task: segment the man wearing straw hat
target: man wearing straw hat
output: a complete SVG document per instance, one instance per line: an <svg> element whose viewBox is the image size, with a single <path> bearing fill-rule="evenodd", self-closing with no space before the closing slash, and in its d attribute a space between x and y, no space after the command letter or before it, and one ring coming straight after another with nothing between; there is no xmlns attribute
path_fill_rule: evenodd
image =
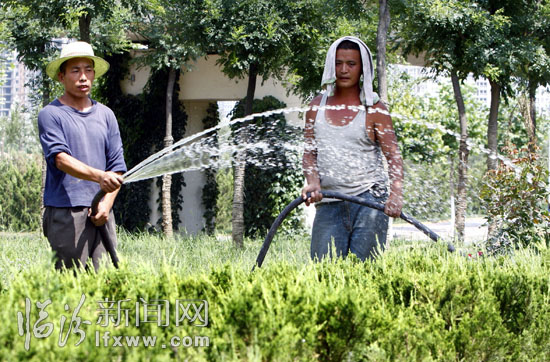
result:
<svg viewBox="0 0 550 362"><path fill-rule="evenodd" d="M310 103L316 107L306 113L305 137L306 141L303 163L307 184L301 192L307 204L316 202L316 214L312 230L311 259L321 259L335 248L337 255L345 257L350 251L362 260L374 257L378 249L385 246L389 217L399 217L403 203L402 190L402 160L390 116L377 94L373 92L372 83L374 74L371 54L367 46L359 38L348 36L336 40L328 50L322 81L326 91ZM328 190L361 197L374 202L385 203L384 212L349 202L323 198L321 190ZM336 106L347 105L338 109L323 109L324 106ZM389 196L387 192L388 173L390 181ZM387 161L387 171L383 163L383 156Z"/></svg>
<svg viewBox="0 0 550 362"><path fill-rule="evenodd" d="M43 231L56 255L56 269L70 268L77 264L88 267L88 259L92 259L93 266L97 270L99 266L99 260L105 250L96 226L105 225L111 240L116 241L114 216L111 209L123 180L121 176L126 170L118 124L114 114L109 108L90 98L90 92L94 79L104 74L110 65L100 57L95 56L90 44L78 41L64 45L58 58L47 65L46 72L49 77L60 82L64 88L64 94L42 109L38 116L39 137L47 164L47 171L44 195L45 209L43 223ZM101 189L107 193L99 205L97 214L90 217L90 208L94 195Z"/></svg>

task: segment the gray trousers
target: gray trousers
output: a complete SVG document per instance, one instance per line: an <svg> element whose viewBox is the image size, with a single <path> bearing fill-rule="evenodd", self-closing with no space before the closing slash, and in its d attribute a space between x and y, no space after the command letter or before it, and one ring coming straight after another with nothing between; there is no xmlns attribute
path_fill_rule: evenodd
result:
<svg viewBox="0 0 550 362"><path fill-rule="evenodd" d="M43 231L55 253L56 260L55 265L56 269L70 268L76 265L83 266L87 269L89 268L88 261L91 257L95 271L99 269L99 262L102 256L106 251L102 242L100 233L88 216L88 207L59 208L46 206L43 219ZM114 215L111 209L108 222L105 224L107 230L116 247L116 235Z"/></svg>

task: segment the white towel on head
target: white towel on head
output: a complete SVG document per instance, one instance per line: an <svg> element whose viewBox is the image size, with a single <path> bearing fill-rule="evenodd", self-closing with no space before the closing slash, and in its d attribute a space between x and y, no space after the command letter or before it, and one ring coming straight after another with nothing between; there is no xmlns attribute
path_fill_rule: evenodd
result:
<svg viewBox="0 0 550 362"><path fill-rule="evenodd" d="M351 41L359 45L363 68L363 84L360 95L361 102L366 106L371 106L378 101L379 98L377 94L373 92L373 86L374 70L371 52L364 42L358 38L353 36L345 36L332 43L327 53L324 70L322 78L321 86L326 88L329 96L334 94L334 90L336 78L335 64L336 52L338 46L342 41L347 40Z"/></svg>

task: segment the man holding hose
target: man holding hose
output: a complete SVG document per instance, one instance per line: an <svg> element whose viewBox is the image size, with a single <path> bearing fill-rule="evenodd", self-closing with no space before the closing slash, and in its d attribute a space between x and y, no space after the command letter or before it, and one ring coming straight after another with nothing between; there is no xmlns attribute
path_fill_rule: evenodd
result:
<svg viewBox="0 0 550 362"><path fill-rule="evenodd" d="M83 42L73 42L63 46L59 58L49 63L46 69L48 76L60 82L64 88L64 94L42 109L38 116L39 137L47 164L47 171L44 198L45 209L43 223L43 231L56 255L56 269L70 268L77 264L88 268L88 259L92 259L95 270L99 268L99 259L105 251L97 226L105 225L112 241L116 244L115 224L112 207L123 180L122 175L126 170L118 124L115 116L109 108L90 98L90 92L94 79L104 74L109 69L109 64L101 58L95 56L90 44ZM99 203L97 214L92 216L90 208L94 195L101 189L107 193L103 200Z"/></svg>
<svg viewBox="0 0 550 362"><path fill-rule="evenodd" d="M378 248L382 249L386 241L389 217L399 217L403 203L402 188L403 172L402 161L391 118L386 108L372 88L373 72L372 57L368 48L359 38L348 36L339 39L332 44L327 54L322 82L325 92L313 99L309 106L348 106L337 109L312 109L306 113L305 138L306 142L303 160L303 166L307 184L301 192L307 204L316 203L316 214L313 226L311 245L311 258L315 260L331 254L332 242L338 256L346 257L350 251L362 260L374 257ZM385 204L384 212L349 202L323 198L321 190L335 191ZM389 196L387 192L388 173L391 182ZM366 110L348 109L354 107L364 106ZM387 161L387 169L384 164L382 154Z"/></svg>

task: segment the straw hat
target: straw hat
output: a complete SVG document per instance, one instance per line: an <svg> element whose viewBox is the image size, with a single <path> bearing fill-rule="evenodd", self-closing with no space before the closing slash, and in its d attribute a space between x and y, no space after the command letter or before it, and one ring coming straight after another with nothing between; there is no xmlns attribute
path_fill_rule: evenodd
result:
<svg viewBox="0 0 550 362"><path fill-rule="evenodd" d="M46 68L46 72L48 76L57 81L57 74L59 73L59 69L62 63L73 58L88 58L94 61L95 79L106 73L109 68L109 63L103 59L94 55L94 52L91 45L85 42L78 41L63 45L59 58L49 63Z"/></svg>

